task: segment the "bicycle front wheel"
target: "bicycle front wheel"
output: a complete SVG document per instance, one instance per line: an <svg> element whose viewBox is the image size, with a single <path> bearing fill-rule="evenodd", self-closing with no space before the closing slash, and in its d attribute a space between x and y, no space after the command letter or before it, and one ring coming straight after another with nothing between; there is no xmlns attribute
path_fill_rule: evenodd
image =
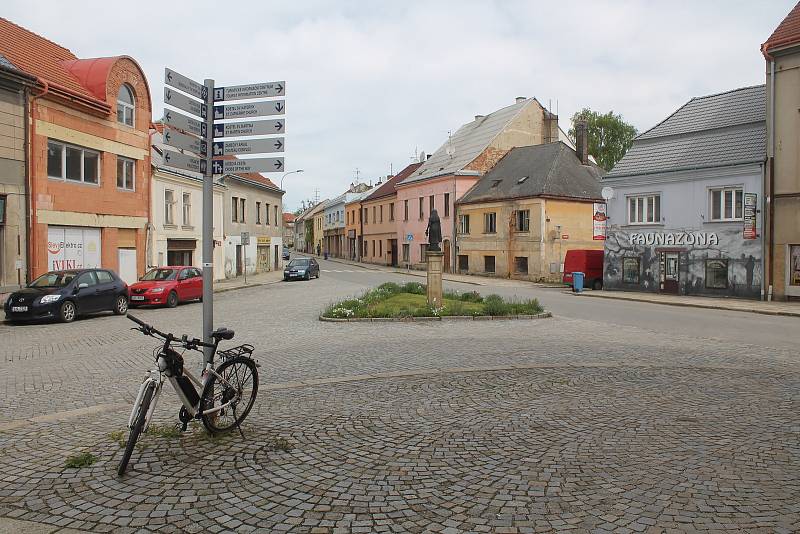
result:
<svg viewBox="0 0 800 534"><path fill-rule="evenodd" d="M147 386L142 398L136 417L134 419L134 423L131 429L124 453L118 467L118 475L122 476L125 473L135 445L144 427L147 413L149 409L155 389L155 385L151 382Z"/></svg>
<svg viewBox="0 0 800 534"><path fill-rule="evenodd" d="M258 388L258 372L255 362L249 358L238 356L226 361L216 369L216 373L223 378L224 382L215 375L211 375L204 388L201 400L201 405L203 410L202 419L206 428L213 434L229 432L238 426L248 415L254 403ZM224 408L210 413L205 412L228 403L232 403Z"/></svg>

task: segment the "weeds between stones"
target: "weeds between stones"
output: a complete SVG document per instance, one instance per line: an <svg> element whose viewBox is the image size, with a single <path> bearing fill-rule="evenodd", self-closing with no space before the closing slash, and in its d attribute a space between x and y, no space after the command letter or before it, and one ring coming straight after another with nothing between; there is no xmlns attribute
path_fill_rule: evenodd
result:
<svg viewBox="0 0 800 534"><path fill-rule="evenodd" d="M81 468L90 466L96 462L97 458L93 454L89 453L82 453L77 455L71 456L67 459L65 463L65 467L70 468Z"/></svg>

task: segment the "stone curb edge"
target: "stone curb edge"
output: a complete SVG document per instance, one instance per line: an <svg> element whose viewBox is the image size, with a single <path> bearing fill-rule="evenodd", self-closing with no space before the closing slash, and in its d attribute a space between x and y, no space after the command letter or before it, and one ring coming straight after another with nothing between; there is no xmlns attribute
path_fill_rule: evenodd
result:
<svg viewBox="0 0 800 534"><path fill-rule="evenodd" d="M225 287L214 290L214 293L222 293L236 290L252 288L268 285L279 283L282 281L280 280L274 280L276 281L261 282L257 283L253 283L245 285L229 287Z"/></svg>
<svg viewBox="0 0 800 534"><path fill-rule="evenodd" d="M551 318L552 312L544 312L539 314L531 315L488 316L454 316L432 317L385 318L329 318L319 315L319 320L325 322L429 322L445 322L468 321L472 320L479 321L504 320L529 320Z"/></svg>

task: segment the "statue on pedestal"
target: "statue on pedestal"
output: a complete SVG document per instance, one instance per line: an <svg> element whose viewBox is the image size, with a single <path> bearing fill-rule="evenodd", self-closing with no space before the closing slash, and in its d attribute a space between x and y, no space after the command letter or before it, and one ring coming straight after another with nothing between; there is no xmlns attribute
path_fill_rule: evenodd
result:
<svg viewBox="0 0 800 534"><path fill-rule="evenodd" d="M425 234L428 238L428 244L427 251L441 251L440 244L442 240L441 225L437 210L433 209L431 212Z"/></svg>

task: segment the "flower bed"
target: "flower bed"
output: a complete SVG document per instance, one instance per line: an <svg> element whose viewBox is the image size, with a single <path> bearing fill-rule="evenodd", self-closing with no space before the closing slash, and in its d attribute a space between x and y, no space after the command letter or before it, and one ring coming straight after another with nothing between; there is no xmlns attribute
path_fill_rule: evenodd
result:
<svg viewBox="0 0 800 534"><path fill-rule="evenodd" d="M442 306L437 308L428 307L426 295L426 286L417 282L410 282L402 285L388 282L364 293L361 297L347 299L330 305L321 314L321 318L336 319L442 317L454 316L467 317L481 317L530 316L542 314L543 310L537 299L527 300L506 300L498 295L488 295L484 298L476 292L444 292Z"/></svg>

